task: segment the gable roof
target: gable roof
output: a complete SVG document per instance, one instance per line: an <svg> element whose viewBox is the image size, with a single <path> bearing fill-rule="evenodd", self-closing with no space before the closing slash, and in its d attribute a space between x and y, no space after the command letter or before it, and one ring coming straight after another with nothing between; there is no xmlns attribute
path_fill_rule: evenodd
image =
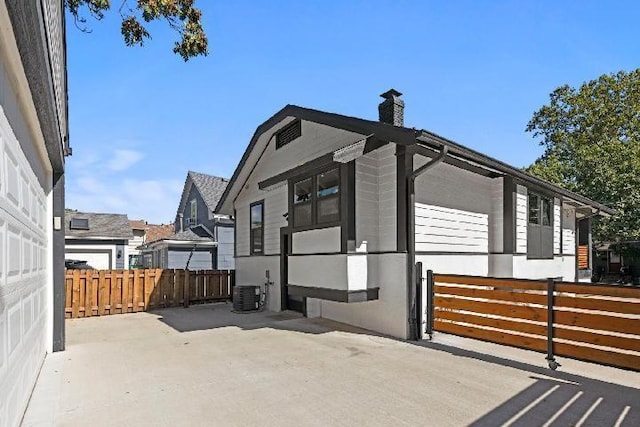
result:
<svg viewBox="0 0 640 427"><path fill-rule="evenodd" d="M69 210L65 210L65 237L77 238L130 239L134 237L130 223L126 214L95 213L89 212L81 212ZM71 229L70 226L71 220L76 218L88 220L89 230Z"/></svg>
<svg viewBox="0 0 640 427"><path fill-rule="evenodd" d="M590 206L606 214L614 214L614 210L604 205L527 173L522 170L473 150L429 131L396 126L381 122L368 120L305 108L293 105L287 105L257 128L234 173L216 207L216 211L232 210L228 204L230 193L238 194L245 182L239 182L239 178L245 166L252 169L260 159L250 159L252 153L259 141L267 143L273 134L292 119L299 119L326 125L335 128L358 133L368 138L374 138L379 141L390 142L405 146L416 145L422 146L427 149L437 150L445 146L448 150L448 157L455 163L463 162L472 166L479 165L487 167L502 174L508 175L548 191L561 195L585 205ZM261 139L263 135L267 137Z"/></svg>
<svg viewBox="0 0 640 427"><path fill-rule="evenodd" d="M183 211L192 186L194 185L200 194L206 205L212 212L216 212L216 207L226 188L229 182L228 178L224 178L192 171L188 171L180 202L178 208L177 213Z"/></svg>
<svg viewBox="0 0 640 427"><path fill-rule="evenodd" d="M174 224L162 224L158 225L154 224L147 224L145 230L145 242L151 242L159 240L171 235L174 233Z"/></svg>

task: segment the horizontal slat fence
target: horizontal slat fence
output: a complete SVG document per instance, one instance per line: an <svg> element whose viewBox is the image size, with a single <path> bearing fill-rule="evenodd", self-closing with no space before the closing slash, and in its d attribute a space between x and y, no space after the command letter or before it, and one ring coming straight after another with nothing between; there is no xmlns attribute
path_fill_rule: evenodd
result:
<svg viewBox="0 0 640 427"><path fill-rule="evenodd" d="M72 318L98 316L146 311L158 308L181 306L187 307L192 303L203 303L228 300L231 296L235 280L235 272L231 270L203 270L197 271L162 269L135 269L133 270L66 270L65 277L66 297L65 318Z"/></svg>
<svg viewBox="0 0 640 427"><path fill-rule="evenodd" d="M544 352L548 350L548 337L547 322L549 310L547 295L548 281L523 280L435 274L433 280L434 330ZM552 354L637 370L640 370L640 288L581 284L562 282L553 282L553 306Z"/></svg>

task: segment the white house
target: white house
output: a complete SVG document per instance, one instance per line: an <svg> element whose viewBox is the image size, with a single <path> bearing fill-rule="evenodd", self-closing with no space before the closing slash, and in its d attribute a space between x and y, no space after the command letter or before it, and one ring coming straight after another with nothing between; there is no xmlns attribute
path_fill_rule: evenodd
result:
<svg viewBox="0 0 640 427"><path fill-rule="evenodd" d="M64 13L62 1L0 0L0 425L15 426L19 424L46 353L64 349L64 233L62 225L64 214L64 156L70 153L68 145L66 65L64 34Z"/></svg>
<svg viewBox="0 0 640 427"><path fill-rule="evenodd" d="M321 316L405 339L409 335L409 317L417 263L438 273L524 278L562 277L570 281L590 277L590 260L579 269L576 255L578 246L590 247L590 218L597 214L610 215L613 210L430 132L403 127L404 103L396 90L383 93L384 101L379 105L380 121L371 121L289 105L258 127L216 209L223 214L233 214L236 222L236 284L265 284L267 269L271 279L268 306L269 310L296 309L310 316Z"/></svg>
<svg viewBox="0 0 640 427"><path fill-rule="evenodd" d="M134 239L130 221L126 214L92 213L67 210L65 217L65 259L86 261L91 267L100 270L125 269L129 268L129 241Z"/></svg>

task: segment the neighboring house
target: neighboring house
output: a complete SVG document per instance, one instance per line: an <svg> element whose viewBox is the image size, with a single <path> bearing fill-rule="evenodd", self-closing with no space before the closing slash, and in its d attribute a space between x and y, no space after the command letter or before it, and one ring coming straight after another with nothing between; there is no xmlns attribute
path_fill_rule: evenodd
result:
<svg viewBox="0 0 640 427"><path fill-rule="evenodd" d="M228 183L227 179L200 173L189 171L185 183L178 208L174 228L174 234L155 240L148 239L142 250L146 267L196 270L211 269L234 269L233 247L234 235L233 221L229 215L221 215L216 213L215 208Z"/></svg>
<svg viewBox="0 0 640 427"><path fill-rule="evenodd" d="M640 268L640 241L621 241L616 243L606 242L594 244L593 251L594 266L600 267L602 273L619 277L621 272L621 268L625 267L625 273L633 279L635 284L639 284Z"/></svg>
<svg viewBox="0 0 640 427"><path fill-rule="evenodd" d="M134 237L130 223L126 215L122 214L94 213L80 212L67 210L65 217L65 258L85 261L96 270L129 269L129 243Z"/></svg>
<svg viewBox="0 0 640 427"><path fill-rule="evenodd" d="M64 236L61 227L64 214L64 186L65 156L70 153L68 142L66 66L64 10L62 1L0 0L0 424L4 426L19 426L46 352L64 350Z"/></svg>
<svg viewBox="0 0 640 427"><path fill-rule="evenodd" d="M613 210L430 132L403 127L404 103L393 89L382 95L384 101L379 105L380 121L371 121L289 105L258 127L217 207L217 212L235 217L236 284L241 285L263 285L270 276L269 310L294 309L402 338L408 337L417 261L422 263L423 277L428 269L438 273L540 279L559 276L568 281L589 279L591 260L579 269L576 260L576 248L591 246L590 221L595 214L610 215Z"/></svg>
<svg viewBox="0 0 640 427"><path fill-rule="evenodd" d="M145 243L147 225L146 221L142 220L129 220L133 236L133 238L129 240L128 245L128 263L129 267L133 267L138 266L138 259L141 258L141 253L138 248Z"/></svg>

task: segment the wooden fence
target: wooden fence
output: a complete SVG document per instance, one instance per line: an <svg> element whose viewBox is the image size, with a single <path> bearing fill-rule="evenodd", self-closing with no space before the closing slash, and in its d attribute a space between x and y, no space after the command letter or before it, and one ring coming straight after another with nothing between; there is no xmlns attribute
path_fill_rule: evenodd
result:
<svg viewBox="0 0 640 427"><path fill-rule="evenodd" d="M433 296L433 330L549 353L547 358L559 355L636 370L640 370L640 288L592 285L586 285L564 282L503 279L449 275L434 275L431 291Z"/></svg>
<svg viewBox="0 0 640 427"><path fill-rule="evenodd" d="M181 306L187 307L191 304L230 300L235 282L235 272L223 270L204 270L198 271L159 269L136 269L134 270L67 270L65 275L66 299L65 318L73 318L97 316L145 311L157 308Z"/></svg>

